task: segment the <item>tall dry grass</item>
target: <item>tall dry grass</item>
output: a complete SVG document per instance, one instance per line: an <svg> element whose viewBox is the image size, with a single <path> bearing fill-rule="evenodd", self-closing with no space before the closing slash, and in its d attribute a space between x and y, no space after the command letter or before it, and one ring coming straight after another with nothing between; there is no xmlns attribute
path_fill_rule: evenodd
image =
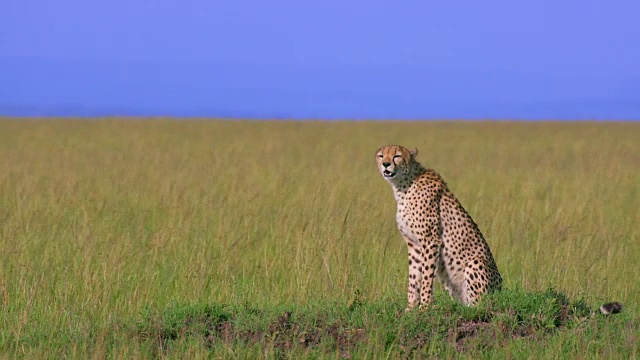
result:
<svg viewBox="0 0 640 360"><path fill-rule="evenodd" d="M615 299L632 305L640 300L638 255L640 251L640 123L392 122L316 122L151 120L5 120L0 121L0 294L4 312L0 322L0 345L34 344L49 347L81 346L86 338L119 321L133 318L150 306L162 307L173 302L209 302L266 304L306 304L350 298L357 288L365 298L404 296L406 269L405 248L395 228L395 204L389 187L376 171L373 153L381 145L396 143L418 148L420 162L439 171L483 231L493 251L507 287L542 289L550 285L594 302ZM51 329L65 329L68 338L42 338Z"/></svg>

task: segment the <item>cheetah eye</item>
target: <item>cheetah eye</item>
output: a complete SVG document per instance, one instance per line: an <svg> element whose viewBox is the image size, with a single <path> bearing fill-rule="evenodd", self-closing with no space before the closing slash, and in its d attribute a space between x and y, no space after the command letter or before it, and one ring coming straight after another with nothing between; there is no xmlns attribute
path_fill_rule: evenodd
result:
<svg viewBox="0 0 640 360"><path fill-rule="evenodd" d="M383 155L382 154L378 154L377 157L379 158L383 158Z"/></svg>
<svg viewBox="0 0 640 360"><path fill-rule="evenodd" d="M394 155L394 157L392 158L396 159L401 157L401 155Z"/></svg>

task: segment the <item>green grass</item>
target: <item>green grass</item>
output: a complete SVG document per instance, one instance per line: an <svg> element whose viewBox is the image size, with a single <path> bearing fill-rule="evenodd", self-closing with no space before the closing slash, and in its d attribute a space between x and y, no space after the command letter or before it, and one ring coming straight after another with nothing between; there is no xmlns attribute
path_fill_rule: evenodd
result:
<svg viewBox="0 0 640 360"><path fill-rule="evenodd" d="M432 356L565 357L637 356L640 290L639 239L637 228L640 212L640 123L380 122L252 122L176 120L4 120L0 122L0 298L0 352L7 357L46 358L73 357L253 357L261 355L340 357L340 331L355 331L345 351L364 357ZM475 310L454 305L438 285L435 307L424 314L396 315L405 306L406 250L395 227L395 205L391 190L375 169L374 152L380 146L393 142L420 149L419 161L438 170L481 228L491 247L508 289ZM208 340L206 316L223 315L233 332L265 332L289 311L292 322L309 331L316 329L327 340L312 346L275 346L274 341L240 335L232 341ZM574 304L587 304L591 310L605 301L617 300L627 305L623 314L614 316L576 316L557 326L552 299L566 296ZM447 335L475 316L486 319L479 336L469 336L462 346ZM508 336L506 329L528 325L535 336ZM540 313L540 324L529 325L530 315ZM163 341L162 331L182 330Z"/></svg>
<svg viewBox="0 0 640 360"><path fill-rule="evenodd" d="M584 301L570 301L563 295L551 289L542 292L528 293L518 289L494 294L477 307L471 308L465 307L442 295L428 312L403 314L404 304L394 299L379 299L371 303L359 300L350 304L326 303L322 306L277 306L269 308L256 308L249 304L228 306L198 304L194 306L174 305L160 313L148 311L136 329L137 339L145 346L161 354L181 359L195 349L221 356L236 356L257 357L264 354L271 356L297 358L302 356L335 354L344 357L364 358L369 357L421 357L425 356L452 357L460 353L472 358L483 357L533 355L545 358L564 355L566 347L591 347L594 356L628 358L638 354L635 338L640 330L640 324L626 315L610 318L595 314ZM610 338L618 338L617 344L606 343Z"/></svg>

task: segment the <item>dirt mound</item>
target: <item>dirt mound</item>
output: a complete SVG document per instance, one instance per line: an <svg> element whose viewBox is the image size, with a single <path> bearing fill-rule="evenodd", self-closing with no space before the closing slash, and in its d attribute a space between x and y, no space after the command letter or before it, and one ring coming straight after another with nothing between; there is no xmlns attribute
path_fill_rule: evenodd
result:
<svg viewBox="0 0 640 360"><path fill-rule="evenodd" d="M232 346L249 347L260 346L266 351L274 350L278 353L303 352L309 350L340 354L347 359L360 349L383 351L394 348L406 356L417 354L427 348L437 347L439 351L455 351L469 353L502 346L514 339L523 338L538 342L595 316L594 312L582 301L570 302L563 294L550 290L539 293L503 292L490 299L481 307L466 307L454 302L441 302L423 313L417 312L406 314L400 310L404 304L355 302L345 307L329 306L324 309L309 309L299 308L295 310L258 309L248 305L232 308L220 305L177 306L162 313L151 314L139 325L137 335L141 341L153 343L156 350L162 352L170 351L173 342L188 339L199 339L205 347L215 348Z"/></svg>
<svg viewBox="0 0 640 360"><path fill-rule="evenodd" d="M351 351L359 344L365 344L370 340L365 327L354 327L345 322L337 321L331 323L318 319L310 327L309 322L301 323L292 321L292 312L285 312L280 315L277 320L269 324L265 330L244 330L234 325L233 319L222 317L204 317L186 320L180 330L171 332L161 331L145 334L144 338L153 339L159 350L165 351L170 349L171 341L181 337L200 337L205 345L211 347L222 344L228 345L239 344L259 344L264 347L287 350L297 347L310 348L326 345L333 351L339 350L344 358L350 358ZM454 327L448 329L446 339L450 343L455 346L458 351L465 351L469 344L482 347L490 346L496 342L496 331L505 334L508 330L511 338L524 337L534 337L535 328L523 326L518 326L510 330L499 328L494 324L481 319L473 321L461 321ZM422 348L432 340L432 331L416 332L406 331L399 333L396 339L401 349L407 353L412 353Z"/></svg>

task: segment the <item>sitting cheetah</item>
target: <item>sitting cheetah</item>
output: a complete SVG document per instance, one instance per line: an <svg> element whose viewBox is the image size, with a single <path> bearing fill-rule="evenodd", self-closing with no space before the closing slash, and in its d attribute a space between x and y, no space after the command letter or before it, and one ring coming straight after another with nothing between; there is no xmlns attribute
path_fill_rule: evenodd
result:
<svg viewBox="0 0 640 360"><path fill-rule="evenodd" d="M396 217L398 228L408 247L409 266L408 285L408 311L418 305L420 309L426 309L433 298L433 281L436 276L440 279L451 296L466 305L475 305L484 294L501 289L502 280L489 247L475 222L448 188L441 176L432 169L426 169L416 161L417 149L410 150L401 146L390 145L379 148L376 155L378 170L392 186L397 205Z"/></svg>

